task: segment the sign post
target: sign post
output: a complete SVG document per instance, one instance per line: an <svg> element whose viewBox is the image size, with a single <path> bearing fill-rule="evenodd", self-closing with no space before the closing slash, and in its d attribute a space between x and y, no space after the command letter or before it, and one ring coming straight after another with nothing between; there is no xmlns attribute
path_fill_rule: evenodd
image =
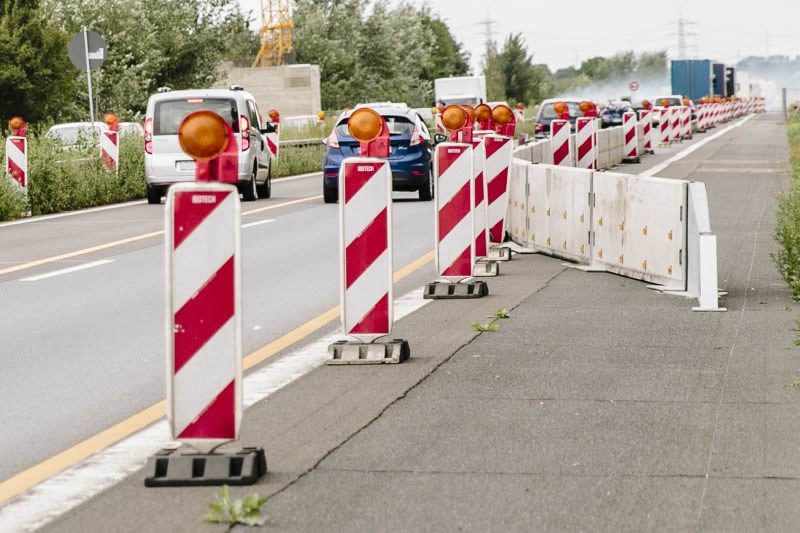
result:
<svg viewBox="0 0 800 533"><path fill-rule="evenodd" d="M87 72L88 97L91 122L95 121L91 72L92 68L99 68L103 63L105 59L105 53L107 49L106 41L98 34L89 30L84 26L80 33L76 34L70 41L68 45L68 55L70 60L77 69Z"/></svg>

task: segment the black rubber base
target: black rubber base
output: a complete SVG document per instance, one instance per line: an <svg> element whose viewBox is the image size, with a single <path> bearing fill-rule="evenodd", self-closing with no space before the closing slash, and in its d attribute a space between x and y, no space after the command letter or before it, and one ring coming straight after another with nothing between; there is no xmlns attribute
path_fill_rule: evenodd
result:
<svg viewBox="0 0 800 533"><path fill-rule="evenodd" d="M349 341L338 341L330 345L328 350L331 357L328 361L329 365L379 364L399 364L410 358L410 347L408 341L403 339L394 339L390 341L359 342Z"/></svg>
<svg viewBox="0 0 800 533"><path fill-rule="evenodd" d="M179 453L175 450L161 450L148 460L147 470L152 474L144 479L145 487L219 486L224 484L233 486L252 485L267 473L267 466L264 449L247 447L235 453L189 454Z"/></svg>
<svg viewBox="0 0 800 533"><path fill-rule="evenodd" d="M489 295L487 282L479 280L473 280L463 283L434 282L426 284L423 299L470 299L479 298Z"/></svg>

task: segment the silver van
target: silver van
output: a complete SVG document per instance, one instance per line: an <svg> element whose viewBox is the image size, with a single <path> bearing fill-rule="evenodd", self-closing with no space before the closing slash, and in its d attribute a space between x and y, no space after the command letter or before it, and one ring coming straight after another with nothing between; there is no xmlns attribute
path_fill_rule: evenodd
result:
<svg viewBox="0 0 800 533"><path fill-rule="evenodd" d="M148 204L159 204L169 185L180 182L194 181L195 177L195 163L180 147L177 133L179 125L189 113L199 110L214 111L228 121L234 132L239 150L238 187L244 201L253 201L259 198L269 198L271 194L271 160L264 135L274 130L272 124L263 121L253 96L237 85L229 89L207 89L174 91L164 88L149 98L144 125L145 135L145 169Z"/></svg>

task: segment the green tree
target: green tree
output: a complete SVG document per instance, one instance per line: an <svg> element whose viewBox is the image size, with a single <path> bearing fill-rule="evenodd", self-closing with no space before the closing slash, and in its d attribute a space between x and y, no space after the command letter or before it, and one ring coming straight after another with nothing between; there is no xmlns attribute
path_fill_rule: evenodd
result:
<svg viewBox="0 0 800 533"><path fill-rule="evenodd" d="M485 71L488 86L493 86L489 82L489 78L496 82L499 73L499 80L502 85L504 95L503 99L509 99L515 102L530 103L541 99L545 89L546 71L532 62L532 55L528 54L527 47L521 34L512 34L506 39L502 51L495 56L487 57L487 67ZM490 92L489 99L494 99Z"/></svg>
<svg viewBox="0 0 800 533"><path fill-rule="evenodd" d="M579 73L584 75L593 80L602 80L607 79L610 75L609 69L607 65L608 60L604 57L597 56L583 61L580 66Z"/></svg>
<svg viewBox="0 0 800 533"><path fill-rule="evenodd" d="M645 78L652 77L662 77L666 75L668 70L667 65L667 50L659 50L661 51L649 52L645 52L641 53L638 59L637 71L641 77Z"/></svg>
<svg viewBox="0 0 800 533"><path fill-rule="evenodd" d="M75 79L66 52L67 35L51 24L41 11L39 0L3 0L0 4L0 119L4 124L12 115L21 115L28 121L34 122L52 117L60 117L69 113L75 88Z"/></svg>
<svg viewBox="0 0 800 533"><path fill-rule="evenodd" d="M420 12L422 25L433 37L430 63L424 71L424 80L434 80L438 78L454 76L464 76L470 74L470 54L464 50L461 44L455 39L446 23L437 16L431 13L430 9L426 7Z"/></svg>

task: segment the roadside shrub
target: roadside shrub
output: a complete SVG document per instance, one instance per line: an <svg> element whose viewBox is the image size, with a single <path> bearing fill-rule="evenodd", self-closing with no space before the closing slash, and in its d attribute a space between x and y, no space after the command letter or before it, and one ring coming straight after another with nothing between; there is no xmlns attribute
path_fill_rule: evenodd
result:
<svg viewBox="0 0 800 533"><path fill-rule="evenodd" d="M278 160L272 174L273 178L277 178L320 171L322 167L322 160L327 147L322 143L316 145L301 147L282 147L280 151Z"/></svg>
<svg viewBox="0 0 800 533"><path fill-rule="evenodd" d="M781 275L790 287L792 298L800 301L800 120L795 120L788 125L788 134L790 146L791 175L789 189L778 197L776 228L775 237L780 247L777 253L773 254L773 258Z"/></svg>

